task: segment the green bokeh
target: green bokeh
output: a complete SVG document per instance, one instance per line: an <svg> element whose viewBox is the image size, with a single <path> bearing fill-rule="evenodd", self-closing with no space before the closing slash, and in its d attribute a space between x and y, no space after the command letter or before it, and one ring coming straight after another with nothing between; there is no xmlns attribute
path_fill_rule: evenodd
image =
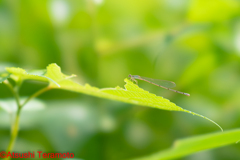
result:
<svg viewBox="0 0 240 160"><path fill-rule="evenodd" d="M140 81L139 86L156 94L165 97L185 109L199 113L212 119L222 126L225 130L239 127L240 77L240 2L236 0L123 0L43 0L39 1L27 0L0 0L0 72L7 66L15 66L27 69L41 69L52 63L57 63L62 69L64 74L77 74L76 81L83 84L88 83L99 88L108 87L123 86L125 78L130 74L174 81L177 85L176 89L191 94L190 98ZM183 113L172 112L132 105L98 98L65 91L54 90L41 95L37 102L44 106L33 110L26 110L21 114L20 130L14 151L28 151L39 150L49 152L63 152L70 151L75 153L75 157L87 160L114 160L138 157L163 150L171 146L176 139L190 137L219 130L215 125L201 118ZM216 159L220 160L240 158L239 143L221 148L197 153L181 159L186 160ZM10 119L8 114L0 109L0 149L5 150L9 141ZM45 84L32 82L24 82L20 95L27 96L40 88ZM6 101L12 98L11 92L4 85L0 84L0 100Z"/></svg>

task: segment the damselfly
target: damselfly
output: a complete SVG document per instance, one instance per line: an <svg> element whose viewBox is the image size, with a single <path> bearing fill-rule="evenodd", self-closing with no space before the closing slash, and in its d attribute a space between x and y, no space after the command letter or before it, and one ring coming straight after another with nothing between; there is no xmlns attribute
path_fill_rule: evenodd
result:
<svg viewBox="0 0 240 160"><path fill-rule="evenodd" d="M135 81L137 84L137 80L136 79L140 80L145 81L152 84L168 90L178 93L188 96L190 96L190 94L182 92L172 89L170 89L176 86L176 84L175 83L170 81L164 80L155 79L144 77L137 75L132 75L130 74L129 76L131 80Z"/></svg>

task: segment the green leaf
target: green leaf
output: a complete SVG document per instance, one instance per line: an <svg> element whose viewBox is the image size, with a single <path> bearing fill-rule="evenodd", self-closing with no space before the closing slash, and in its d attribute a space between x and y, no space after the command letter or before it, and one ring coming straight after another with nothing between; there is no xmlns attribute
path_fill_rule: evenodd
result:
<svg viewBox="0 0 240 160"><path fill-rule="evenodd" d="M58 65L54 64L50 64L47 68L46 72L39 72L42 74L37 74L33 72L27 72L20 68L7 68L7 71L12 74L13 79L31 79L43 81L49 81L49 88L55 88L67 90L86 94L98 97L129 103L139 105L155 108L167 110L172 111L181 111L193 114L199 116L208 120L212 122L218 126L222 131L222 128L216 123L210 119L201 115L184 109L171 102L167 99L148 92L138 86L128 79L123 80L126 82L125 88L118 87L114 88L105 88L101 89L93 87L88 84L84 85L84 86L77 83L69 79L75 76L75 75L68 76L62 73L61 69Z"/></svg>
<svg viewBox="0 0 240 160"><path fill-rule="evenodd" d="M2 73L0 76L0 83L1 83L5 80L10 77L10 74L6 73Z"/></svg>
<svg viewBox="0 0 240 160"><path fill-rule="evenodd" d="M34 72L32 73L30 72L29 74L28 72L21 68L11 67L6 67L6 69L10 74L11 72L11 76L10 76L13 80L17 81L22 80L27 80L27 79L31 80L46 81L48 80L44 77L43 77L39 74L35 74Z"/></svg>
<svg viewBox="0 0 240 160"><path fill-rule="evenodd" d="M68 76L66 75L61 72L61 69L57 64L53 63L54 64L50 64L47 68L47 71L45 75L43 75L47 78L51 79L50 84L50 86L54 87L56 86L60 87L59 82L61 82L69 79L70 78L75 77L75 75Z"/></svg>
<svg viewBox="0 0 240 160"><path fill-rule="evenodd" d="M228 145L233 143L237 143L240 139L240 129L234 129L236 130L232 130L223 132L208 134L183 139L175 141L174 145L172 148L165 150L161 151L158 153L153 154L149 156L144 157L135 159L136 160L160 160L165 159L163 160L170 159L174 159L189 155L195 153L199 151L216 148L219 147Z"/></svg>
<svg viewBox="0 0 240 160"><path fill-rule="evenodd" d="M45 75L46 71L45 69L43 70L33 70L28 72L23 69L19 68L11 67L7 67L6 70L13 75L10 77L16 81L23 80L30 80L47 81L51 81L49 82L53 83L59 87L60 87L55 81L50 78L46 76Z"/></svg>

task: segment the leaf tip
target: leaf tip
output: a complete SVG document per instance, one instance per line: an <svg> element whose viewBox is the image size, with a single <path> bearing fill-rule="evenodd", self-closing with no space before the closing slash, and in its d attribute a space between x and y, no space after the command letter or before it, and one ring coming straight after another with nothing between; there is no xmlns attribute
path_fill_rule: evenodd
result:
<svg viewBox="0 0 240 160"><path fill-rule="evenodd" d="M189 113L193 114L191 115L196 115L205 119L213 123L220 128L220 129L223 133L223 130L221 126L217 123L209 118L197 113L187 110L184 109L183 111Z"/></svg>

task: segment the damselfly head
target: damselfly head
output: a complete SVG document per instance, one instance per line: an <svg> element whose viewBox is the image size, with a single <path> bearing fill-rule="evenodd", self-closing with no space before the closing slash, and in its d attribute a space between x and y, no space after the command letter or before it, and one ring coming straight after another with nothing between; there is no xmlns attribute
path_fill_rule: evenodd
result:
<svg viewBox="0 0 240 160"><path fill-rule="evenodd" d="M130 73L128 77L132 77L132 75Z"/></svg>

